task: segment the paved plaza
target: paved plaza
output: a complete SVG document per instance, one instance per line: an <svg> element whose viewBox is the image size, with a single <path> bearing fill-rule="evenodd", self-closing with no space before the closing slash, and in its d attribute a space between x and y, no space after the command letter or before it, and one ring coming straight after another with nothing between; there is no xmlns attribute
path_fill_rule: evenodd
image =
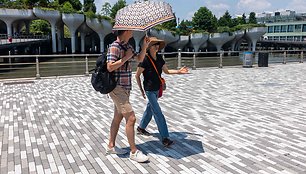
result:
<svg viewBox="0 0 306 174"><path fill-rule="evenodd" d="M83 173L194 173L255 173L306 173L306 63L291 63L286 65L280 64L274 64L267 67L241 68L243 67L208 68L193 70L188 75L164 75L167 82L167 89L160 101L161 106L167 120L170 136L176 143L170 148L164 148L161 143L154 118L146 129L154 135L150 137L136 135L136 145L150 157L150 162L142 164L131 161L127 155L105 155L105 148L108 142L109 128L112 120L113 110L113 105L110 98L94 91L90 84L90 77L72 77L52 78L18 82L0 81L0 142L0 174L13 173ZM136 129L147 103L141 96L135 78L133 78L133 89L131 93L131 101L137 117ZM125 123L122 122L117 139L117 145L129 150L125 132Z"/></svg>

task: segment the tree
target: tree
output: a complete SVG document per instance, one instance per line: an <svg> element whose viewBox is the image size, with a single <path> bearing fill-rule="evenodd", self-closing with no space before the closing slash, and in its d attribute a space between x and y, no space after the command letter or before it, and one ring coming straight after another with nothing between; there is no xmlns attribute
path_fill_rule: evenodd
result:
<svg viewBox="0 0 306 174"><path fill-rule="evenodd" d="M162 28L172 31L174 31L175 30L177 25L176 18L176 16L175 19L171 20L172 21L165 22L161 24ZM175 16L175 14L173 15Z"/></svg>
<svg viewBox="0 0 306 174"><path fill-rule="evenodd" d="M183 21L178 25L177 32L178 34L183 35L189 35L192 31L193 26L191 25L193 25L192 21L185 20L181 20Z"/></svg>
<svg viewBox="0 0 306 174"><path fill-rule="evenodd" d="M30 28L30 33L38 34L42 34L47 35L51 33L51 27L49 23L47 21L39 19L40 20L35 20L31 21Z"/></svg>
<svg viewBox="0 0 306 174"><path fill-rule="evenodd" d="M94 0L84 0L84 6L83 11L86 12L91 11L95 13L96 13L96 7L94 3Z"/></svg>
<svg viewBox="0 0 306 174"><path fill-rule="evenodd" d="M241 23L239 24L246 24L246 17L244 12L242 16Z"/></svg>
<svg viewBox="0 0 306 174"><path fill-rule="evenodd" d="M125 7L126 5L126 1L124 0L118 0L118 2L114 4L114 5L111 10L110 17L114 19L115 19L116 14L119 9L120 11L120 9Z"/></svg>
<svg viewBox="0 0 306 174"><path fill-rule="evenodd" d="M231 16L227 10L224 15L221 17L220 18L218 21L218 25L223 27L227 27L226 26L231 28L232 27L233 27L232 17Z"/></svg>
<svg viewBox="0 0 306 174"><path fill-rule="evenodd" d="M202 30L210 32L215 32L217 27L217 20L215 16L212 13L207 7L200 7L200 8L194 15L192 19L192 22L195 30Z"/></svg>
<svg viewBox="0 0 306 174"><path fill-rule="evenodd" d="M237 17L237 18L232 19L232 25L233 27L239 25L239 22L241 17Z"/></svg>
<svg viewBox="0 0 306 174"><path fill-rule="evenodd" d="M82 10L82 5L79 0L58 0L59 2L59 4L66 4L64 3L69 2L72 6L74 10L75 8L75 11L79 11Z"/></svg>
<svg viewBox="0 0 306 174"><path fill-rule="evenodd" d="M101 13L101 15L108 16L109 17L111 13L111 6L109 2L105 2L103 6L102 4Z"/></svg>
<svg viewBox="0 0 306 174"><path fill-rule="evenodd" d="M32 8L36 6L45 7L47 7L49 2L46 0L16 0L15 2L20 6L29 7L27 8Z"/></svg>
<svg viewBox="0 0 306 174"><path fill-rule="evenodd" d="M255 12L251 12L249 15L249 24L257 24L257 21L255 16L256 16Z"/></svg>
<svg viewBox="0 0 306 174"><path fill-rule="evenodd" d="M60 11L64 13L75 13L76 11L73 7L70 2L66 1L62 7Z"/></svg>

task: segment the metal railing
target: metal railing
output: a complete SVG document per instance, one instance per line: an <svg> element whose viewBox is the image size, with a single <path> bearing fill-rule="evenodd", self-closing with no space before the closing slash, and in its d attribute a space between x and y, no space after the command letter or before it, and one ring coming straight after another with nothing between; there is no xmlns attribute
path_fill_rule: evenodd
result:
<svg viewBox="0 0 306 174"><path fill-rule="evenodd" d="M74 75L90 75L89 69L94 69L96 60L100 54L64 54L62 55L16 55L0 56L0 79L23 78L36 78L38 79L44 77ZM205 67L215 67L222 68L225 66L235 66L243 64L244 52L238 51L203 52L183 52L179 51L177 52L172 52L160 53L164 58L167 64L170 69L177 69L186 66L193 69ZM258 51L253 53L253 64L256 64L259 52L265 52L269 54L269 63L281 63L285 64L288 62L298 62L303 63L305 58L304 55L305 50L275 50L273 51ZM133 66L134 70L138 66ZM132 64L136 65L136 61Z"/></svg>
<svg viewBox="0 0 306 174"><path fill-rule="evenodd" d="M46 40L50 39L50 36L46 35L17 35L10 37L9 38L7 34L0 34L0 45L7 44L18 43L27 42L43 40Z"/></svg>
<svg viewBox="0 0 306 174"><path fill-rule="evenodd" d="M185 66L192 67L192 69L196 69L198 67L216 67L223 68L223 66L230 66L241 65L243 64L244 52L240 51L231 51L209 52L182 52L179 50L178 52L166 53L159 53L164 55L164 57L167 55L178 55L173 59L177 59L177 66L171 68L179 68ZM259 51L253 52L253 64L257 64L258 58L259 53L269 53L269 63L281 63L285 64L288 62L298 62L303 63L305 58L304 55L305 50L263 50ZM166 62L169 61L169 59L166 59Z"/></svg>

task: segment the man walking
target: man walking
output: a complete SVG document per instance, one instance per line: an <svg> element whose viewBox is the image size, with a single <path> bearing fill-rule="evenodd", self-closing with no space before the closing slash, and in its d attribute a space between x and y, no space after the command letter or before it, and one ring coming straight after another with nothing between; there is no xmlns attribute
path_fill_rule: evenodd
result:
<svg viewBox="0 0 306 174"><path fill-rule="evenodd" d="M136 59L137 62L142 62L145 56L146 50L150 41L147 37L144 39L142 47L140 54L136 55L132 47L128 42L133 35L133 31L129 30L116 30L117 40L110 45L107 55L107 68L110 72L114 72L116 80L118 80L116 88L108 94L112 99L114 103L114 116L111 124L110 131L110 136L109 143L107 149L107 154L124 154L128 152L115 146L115 142L121 121L125 117L126 125L125 129L129 145L131 150L130 155L130 159L139 162L144 162L148 160L148 157L139 150L137 148L135 144L135 136L134 127L136 120L135 114L130 103L129 99L131 87L131 79L132 75L131 64L132 59Z"/></svg>

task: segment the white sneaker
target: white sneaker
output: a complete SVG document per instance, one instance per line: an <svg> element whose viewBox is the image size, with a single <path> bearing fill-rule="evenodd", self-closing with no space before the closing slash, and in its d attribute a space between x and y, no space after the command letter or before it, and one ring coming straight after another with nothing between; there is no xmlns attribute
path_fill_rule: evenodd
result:
<svg viewBox="0 0 306 174"><path fill-rule="evenodd" d="M138 150L134 153L130 152L130 159L140 163L145 162L149 160L149 157L142 153L142 152Z"/></svg>
<svg viewBox="0 0 306 174"><path fill-rule="evenodd" d="M119 154L120 155L125 154L129 151L127 151L123 149L121 149L115 146L111 148L110 149L107 145L107 149L106 154Z"/></svg>

